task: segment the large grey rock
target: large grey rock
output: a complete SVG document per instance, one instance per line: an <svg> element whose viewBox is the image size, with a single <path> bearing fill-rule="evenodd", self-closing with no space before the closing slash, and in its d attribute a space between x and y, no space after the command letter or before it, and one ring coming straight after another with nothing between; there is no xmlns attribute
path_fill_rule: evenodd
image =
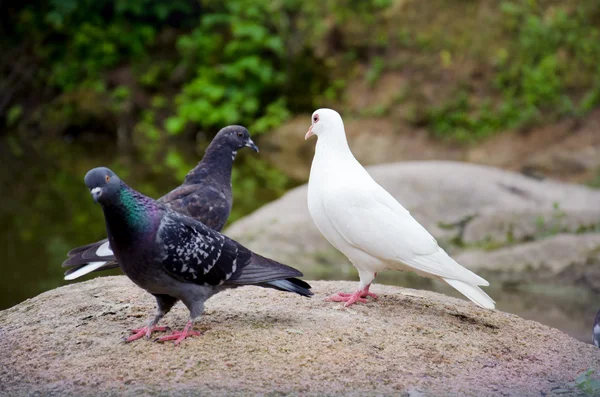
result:
<svg viewBox="0 0 600 397"><path fill-rule="evenodd" d="M548 180L537 180L518 173L468 163L433 161L397 163L367 167L372 176L407 208L419 222L453 253L457 253L462 243L468 247L485 245L489 247L513 244L558 233L580 232L600 226L600 191L577 185ZM307 186L303 185L289 192L281 198L263 207L229 227L226 233L258 252L282 261L296 265L305 270L317 265L347 264L345 257L337 252L320 234L310 218L306 202ZM571 238L560 246L578 253L579 238ZM486 253L478 253L478 258L483 258ZM477 260L485 267L486 260Z"/></svg>
<svg viewBox="0 0 600 397"><path fill-rule="evenodd" d="M463 265L476 272L483 273L494 273L494 279L521 280L550 281L554 282L566 277L569 282L584 281L571 278L571 274L575 273L581 276L588 276L587 264L600 258L600 233L576 235L562 234L544 239L505 247L493 251L475 250L467 251L457 255L455 259ZM590 274L588 286L600 291L600 266L597 273Z"/></svg>
<svg viewBox="0 0 600 397"><path fill-rule="evenodd" d="M153 312L153 299L123 276L105 277L52 290L0 313L0 396L147 396L301 395L306 396L420 395L435 396L459 395L472 396L540 396L562 387L574 393L568 383L584 370L600 367L600 355L594 346L576 341L558 330L502 312L480 309L471 303L431 292L376 285L373 291L381 295L379 301L348 308L324 301L324 297L340 290L351 290L353 282L312 282L316 295L311 299L251 286L228 291L209 299L206 312L197 325L204 335L184 341L179 347L142 340L129 344L118 343L130 328L142 325ZM178 304L162 322L177 329L186 322L187 310Z"/></svg>

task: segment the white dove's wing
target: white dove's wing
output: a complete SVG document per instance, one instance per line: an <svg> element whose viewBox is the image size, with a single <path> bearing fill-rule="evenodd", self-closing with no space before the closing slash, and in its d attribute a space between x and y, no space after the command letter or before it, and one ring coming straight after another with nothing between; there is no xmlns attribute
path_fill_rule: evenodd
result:
<svg viewBox="0 0 600 397"><path fill-rule="evenodd" d="M490 285L485 280L457 263L440 247L435 239L387 191L373 181L370 183L346 185L327 189L323 199L325 211L334 228L345 241L352 246L393 266L393 262L405 264L419 271L443 278L457 280L476 285Z"/></svg>

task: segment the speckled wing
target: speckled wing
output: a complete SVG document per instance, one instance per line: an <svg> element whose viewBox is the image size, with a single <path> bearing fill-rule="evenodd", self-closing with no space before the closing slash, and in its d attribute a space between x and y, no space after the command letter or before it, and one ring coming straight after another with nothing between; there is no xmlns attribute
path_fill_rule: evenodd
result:
<svg viewBox="0 0 600 397"><path fill-rule="evenodd" d="M238 269L238 265L244 265L250 258L250 253L247 249L240 250L239 246L232 240L212 230L201 223L177 213L168 211L163 219L157 233L157 240L161 247L162 253L161 261L166 271L177 279L198 284L215 285L224 284Z"/></svg>
<svg viewBox="0 0 600 397"><path fill-rule="evenodd" d="M196 184L191 185L183 185L175 189L160 199L157 200L171 209L200 221L213 230L220 231L224 226L229 216L232 204L232 200L223 193L214 187L206 185Z"/></svg>
<svg viewBox="0 0 600 397"><path fill-rule="evenodd" d="M259 284L302 276L301 272L293 268L254 253L233 240L207 227L198 221L175 212L169 211L165 215L157 232L157 242L162 250L161 262L166 272L178 280L204 285L218 285L226 283L240 285ZM298 280L304 285L310 288L307 284Z"/></svg>

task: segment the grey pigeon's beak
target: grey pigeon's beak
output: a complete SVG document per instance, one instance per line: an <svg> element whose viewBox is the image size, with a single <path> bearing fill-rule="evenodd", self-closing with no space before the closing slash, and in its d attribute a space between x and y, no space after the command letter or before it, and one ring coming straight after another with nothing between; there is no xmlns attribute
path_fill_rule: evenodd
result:
<svg viewBox="0 0 600 397"><path fill-rule="evenodd" d="M249 137L245 145L245 146L250 148L256 152L258 153L259 151L259 149Z"/></svg>
<svg viewBox="0 0 600 397"><path fill-rule="evenodd" d="M100 187L96 187L92 189L90 189L90 192L95 203L97 203L99 198L100 197L102 193L102 189Z"/></svg>
<svg viewBox="0 0 600 397"><path fill-rule="evenodd" d="M308 130L308 131L305 136L305 140L309 139L310 137L314 135L312 129L313 129L313 125L311 125Z"/></svg>

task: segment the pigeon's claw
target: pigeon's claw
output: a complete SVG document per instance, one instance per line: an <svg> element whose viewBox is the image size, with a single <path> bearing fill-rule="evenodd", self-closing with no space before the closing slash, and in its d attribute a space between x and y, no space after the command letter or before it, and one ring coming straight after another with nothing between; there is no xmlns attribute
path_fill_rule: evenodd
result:
<svg viewBox="0 0 600 397"><path fill-rule="evenodd" d="M155 327L144 326L144 327L136 329L132 329L131 331L133 335L132 335L125 340L126 343L134 341L143 337L146 336L146 338L150 338L151 334L154 332L163 332L169 330L169 328L167 327L159 327L153 326Z"/></svg>
<svg viewBox="0 0 600 397"><path fill-rule="evenodd" d="M175 341L174 344L177 345L181 342L188 337L195 336L199 336L202 334L199 332L191 329L193 325L192 321L189 321L186 325L182 331L176 331L169 335L168 335L155 339L159 342L163 342L173 340Z"/></svg>

